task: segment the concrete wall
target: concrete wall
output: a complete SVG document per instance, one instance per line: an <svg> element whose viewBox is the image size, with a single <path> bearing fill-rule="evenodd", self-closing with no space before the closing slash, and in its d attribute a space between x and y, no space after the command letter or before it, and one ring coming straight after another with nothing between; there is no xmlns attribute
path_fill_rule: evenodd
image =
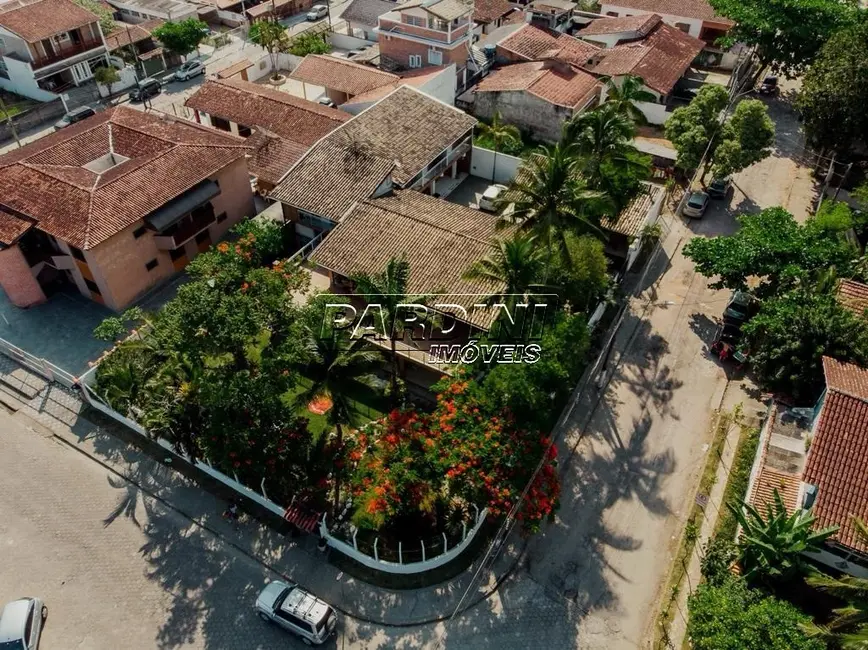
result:
<svg viewBox="0 0 868 650"><path fill-rule="evenodd" d="M125 66L124 68L118 71L121 80L111 85L111 92L116 93L136 85L137 80L136 69L132 66ZM104 98L109 96L109 89L108 87L98 83L97 86L100 96Z"/></svg>
<svg viewBox="0 0 868 650"><path fill-rule="evenodd" d="M424 84L416 87L421 91L441 101L450 105L454 105L457 85L457 71L455 65L450 65ZM355 103L351 100L340 105L340 109L351 114L356 115L372 105L375 102L369 102Z"/></svg>
<svg viewBox="0 0 868 650"><path fill-rule="evenodd" d="M499 112L503 121L531 133L534 138L554 143L560 139L563 123L573 115L573 110L552 104L526 91L504 91L502 92L476 92L473 112L477 117L491 119L495 112Z"/></svg>
<svg viewBox="0 0 868 650"><path fill-rule="evenodd" d="M662 125L667 121L671 113L666 111L666 106L662 104L651 103L647 102L636 102L636 106L644 115L650 124L657 125Z"/></svg>
<svg viewBox="0 0 868 650"><path fill-rule="evenodd" d="M689 28L687 32L690 35L699 38L702 28L703 21L699 19L683 17L669 14L659 14L665 23L675 26L679 24L686 24ZM603 2L600 9L600 13L604 15L613 15L618 17L649 14L653 12L643 11L627 7L622 7L612 3Z"/></svg>
<svg viewBox="0 0 868 650"><path fill-rule="evenodd" d="M25 59L30 57L31 55L27 42L11 32L1 27L0 28L0 38L2 38L4 43L2 49L2 53L7 54L15 54Z"/></svg>
<svg viewBox="0 0 868 650"><path fill-rule="evenodd" d="M265 50L256 46L246 45L245 50L247 57L255 63L247 69L248 81L253 82L267 77L272 71L271 58ZM282 53L277 55L277 66L279 70L290 71L294 70L301 62L303 58L298 56L286 53Z"/></svg>
<svg viewBox="0 0 868 650"><path fill-rule="evenodd" d="M471 166L470 174L490 181L494 176L494 182L508 184L514 179L523 161L520 158L501 153L497 153L495 169L495 156L493 151L473 145L472 149Z"/></svg>
<svg viewBox="0 0 868 650"><path fill-rule="evenodd" d="M23 254L16 244L0 251L0 284L11 302L16 306L23 308L38 304L45 301L46 297Z"/></svg>
<svg viewBox="0 0 868 650"><path fill-rule="evenodd" d="M335 48L348 50L365 48L375 44L375 40L367 40L336 32L333 32L328 35L328 40Z"/></svg>

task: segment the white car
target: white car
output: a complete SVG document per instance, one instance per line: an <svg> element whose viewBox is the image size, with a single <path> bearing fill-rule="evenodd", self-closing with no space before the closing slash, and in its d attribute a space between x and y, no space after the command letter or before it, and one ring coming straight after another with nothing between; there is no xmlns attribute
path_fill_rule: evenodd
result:
<svg viewBox="0 0 868 650"><path fill-rule="evenodd" d="M174 74L174 78L180 81L184 81L201 74L205 74L206 71L205 66L200 60L191 60L183 63L180 67Z"/></svg>
<svg viewBox="0 0 868 650"><path fill-rule="evenodd" d="M322 645L336 632L337 618L333 609L328 604L302 589L298 585L275 580L269 583L258 595L255 606L258 616L265 621L272 622L299 636L306 645Z"/></svg>
<svg viewBox="0 0 868 650"><path fill-rule="evenodd" d="M484 211L493 212L497 211L496 203L500 196L508 188L501 184L493 184L488 187L481 196L479 203L479 209Z"/></svg>
<svg viewBox="0 0 868 650"><path fill-rule="evenodd" d="M47 608L39 598L21 598L6 605L0 613L0 650L36 650L38 646L45 620L47 616Z"/></svg>
<svg viewBox="0 0 868 650"><path fill-rule="evenodd" d="M308 13L306 14L307 20L312 21L318 20L327 16L329 11L327 6L318 4L319 5L313 5Z"/></svg>
<svg viewBox="0 0 868 650"><path fill-rule="evenodd" d="M687 201L683 209L684 216L695 218L701 218L703 215L709 203L709 195L704 192L692 192L689 196Z"/></svg>

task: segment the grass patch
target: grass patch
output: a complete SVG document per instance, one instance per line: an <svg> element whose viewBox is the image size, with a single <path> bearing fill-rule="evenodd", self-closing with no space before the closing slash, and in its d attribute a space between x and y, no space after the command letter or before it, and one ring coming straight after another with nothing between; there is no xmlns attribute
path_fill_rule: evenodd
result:
<svg viewBox="0 0 868 650"><path fill-rule="evenodd" d="M664 604L659 614L656 629L655 647L661 650L669 648L668 630L677 609L675 605L680 591L680 585L688 567L690 557L695 549L704 515L703 509L698 505L694 504L684 530L679 548L674 560L664 595ZM733 413L719 413L713 426L714 430L713 437L700 480L697 493L708 495L716 480L717 472L729 429L734 420Z"/></svg>
<svg viewBox="0 0 868 650"><path fill-rule="evenodd" d="M387 398L373 389L357 382L353 382L348 388L352 400L354 424L360 424L381 418L389 410ZM304 405L299 405L296 412L309 420L309 429L316 438L329 428L326 415L319 415L312 412ZM307 378L302 376L292 396L297 397L311 386L311 381Z"/></svg>
<svg viewBox="0 0 868 650"><path fill-rule="evenodd" d="M498 150L498 154L510 155L517 157L526 158L536 151L540 143L533 140L522 131L522 141L518 143L503 142ZM485 136L475 135L473 139L473 144L479 147L495 151L494 143L492 139Z"/></svg>
<svg viewBox="0 0 868 650"><path fill-rule="evenodd" d="M760 429L751 427L743 427L730 471L722 503L739 503L745 500L750 475L759 442ZM721 536L726 539L734 540L737 528L737 520L725 505L720 512L714 530L714 537Z"/></svg>

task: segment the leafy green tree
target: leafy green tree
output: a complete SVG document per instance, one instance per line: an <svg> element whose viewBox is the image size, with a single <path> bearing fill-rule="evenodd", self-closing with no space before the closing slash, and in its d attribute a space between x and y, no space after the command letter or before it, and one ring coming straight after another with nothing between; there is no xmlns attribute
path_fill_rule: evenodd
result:
<svg viewBox="0 0 868 650"><path fill-rule="evenodd" d="M586 312L590 309L602 298L609 286L608 261L606 257L604 244L597 238L587 235L577 236L569 232L565 239L565 255L555 260L554 268L549 279L550 284L559 287L563 299L570 307L573 312L581 311Z"/></svg>
<svg viewBox="0 0 868 650"><path fill-rule="evenodd" d="M95 0L74 0L75 4L98 16L100 28L104 36L108 35L116 28L116 24L113 18L113 12L110 7Z"/></svg>
<svg viewBox="0 0 868 650"><path fill-rule="evenodd" d="M632 119L634 123L641 125L647 124L647 118L637 106L637 102L656 102L656 96L651 92L645 89L643 80L639 76L625 75L619 85L610 78L606 80L606 103L612 103L617 107L618 111Z"/></svg>
<svg viewBox="0 0 868 650"><path fill-rule="evenodd" d="M791 604L750 588L742 580L732 577L718 584L707 582L700 584L688 600L689 614L687 633L690 639L690 646L695 650L824 650L825 646L820 640L808 638L798 626L810 620Z"/></svg>
<svg viewBox="0 0 868 650"><path fill-rule="evenodd" d="M279 74L278 69L278 54L288 52L290 45L290 40L285 27L276 20L258 20L251 25L248 34L250 41L266 50L270 58L272 71L272 78L277 78Z"/></svg>
<svg viewBox="0 0 868 650"><path fill-rule="evenodd" d="M806 72L795 105L803 119L807 136L814 146L822 150L834 149L844 153L868 132L868 112L865 107L868 96L868 20L864 19L845 27L833 35L823 46L814 62Z"/></svg>
<svg viewBox="0 0 868 650"><path fill-rule="evenodd" d="M738 550L736 544L731 540L717 534L704 545L701 562L701 570L703 578L709 583L716 586L722 585L733 577L731 569L738 556Z"/></svg>
<svg viewBox="0 0 868 650"><path fill-rule="evenodd" d="M868 579L846 575L836 578L819 573L815 573L805 578L808 584L846 602L847 606L833 610L834 618L825 625L810 623L803 624L802 628L810 637L824 640L832 647L839 647L843 650L864 650L868 645ZM862 520L854 518L857 537L864 543L868 543L868 528Z"/></svg>
<svg viewBox="0 0 868 650"><path fill-rule="evenodd" d="M199 45L207 36L209 29L207 24L197 19L190 18L179 22L168 21L152 31L153 36L159 40L167 50L179 56L185 57L197 49Z"/></svg>
<svg viewBox="0 0 868 650"><path fill-rule="evenodd" d="M781 296L766 299L762 304L759 313L743 327L752 366L758 378L766 389L790 396L800 404L812 404L823 390L822 356L828 356L861 364L868 362L868 323L840 304L833 293L816 291L808 287L794 290Z"/></svg>
<svg viewBox="0 0 868 650"><path fill-rule="evenodd" d="M500 112L495 112L490 123L480 122L478 128L481 136L491 141L493 145L494 157L492 175L492 183L496 178L496 174L497 156L504 144L510 144L512 145L521 144L521 134L518 128L513 125L502 122Z"/></svg>
<svg viewBox="0 0 868 650"><path fill-rule="evenodd" d="M304 32L293 38L290 44L289 52L294 55L303 57L309 54L327 54L332 50L331 46L322 34L317 34L308 32Z"/></svg>
<svg viewBox="0 0 868 650"><path fill-rule="evenodd" d="M776 70L791 77L796 76L812 63L822 45L836 32L851 23L856 18L858 4L852 0L709 0L717 14L733 19L736 24L721 41L722 45L727 46L740 42L756 47L761 69L771 66Z"/></svg>
<svg viewBox="0 0 868 650"><path fill-rule="evenodd" d="M702 87L689 104L675 110L665 124L665 135L673 144L677 152L676 166L685 171L697 169L702 161L705 151L709 152L707 160L713 158L714 149L721 126L720 119L721 112L726 108L729 98L727 90L720 85L710 84Z"/></svg>
<svg viewBox="0 0 868 650"><path fill-rule="evenodd" d="M727 506L742 528L738 543L740 562L746 580L759 579L770 581L785 581L806 573L808 565L804 553L821 551L824 542L837 532L837 526L814 530L816 519L812 513L799 509L792 514L788 513L779 492L775 489L773 495L773 504L767 504L765 516L748 503L735 505L728 502Z"/></svg>
<svg viewBox="0 0 868 650"><path fill-rule="evenodd" d="M105 66L101 66L94 71L94 80L98 83L106 86L110 97L112 93L112 86L121 81L120 76L116 68L112 65Z"/></svg>
<svg viewBox="0 0 868 650"><path fill-rule="evenodd" d="M694 238L684 248L684 255L693 261L698 272L707 278L718 277L711 287L746 291L748 278L757 278L760 282L752 291L761 298L783 292L794 287L800 279L805 279L816 270L833 266L846 276L855 261L856 251L839 233L825 229L813 219L802 225L796 222L793 216L782 208L774 207L753 215L743 215L738 218L741 227L734 235L709 238Z"/></svg>
<svg viewBox="0 0 868 650"><path fill-rule="evenodd" d="M720 142L714 150L713 161L713 169L715 177L725 177L742 170L770 155L772 146L775 141L775 126L768 114L767 105L759 100L743 100L737 104L733 113L724 126L720 138Z"/></svg>
<svg viewBox="0 0 868 650"><path fill-rule="evenodd" d="M512 310L519 297L524 295L541 278L543 266L543 253L536 244L534 235L516 232L510 239L499 239L494 241L494 250L487 256L471 265L462 276L466 279L477 282L484 286L504 285L502 293L491 294L488 298L489 304L502 301Z"/></svg>

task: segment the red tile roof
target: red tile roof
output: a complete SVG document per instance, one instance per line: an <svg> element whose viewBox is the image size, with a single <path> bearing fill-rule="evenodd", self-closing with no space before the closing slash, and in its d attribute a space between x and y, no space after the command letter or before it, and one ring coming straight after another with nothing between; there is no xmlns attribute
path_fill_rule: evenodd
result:
<svg viewBox="0 0 868 650"><path fill-rule="evenodd" d="M626 32L636 32L638 36L645 36L658 24L663 20L658 14L639 14L641 15L597 19L592 21L577 32L577 36L605 35Z"/></svg>
<svg viewBox="0 0 868 650"><path fill-rule="evenodd" d="M838 290L838 299L842 304L850 309L860 316L864 316L867 309L868 311L868 285L851 280L842 280L839 285Z"/></svg>
<svg viewBox="0 0 868 650"><path fill-rule="evenodd" d="M105 41L109 51L113 51L119 48L132 44L148 40L152 38L152 31L165 23L160 19L154 19L137 24L115 23L115 28L112 32L105 36Z"/></svg>
<svg viewBox="0 0 868 650"><path fill-rule="evenodd" d="M555 58L578 65L582 65L601 49L599 47L564 34L530 24L525 24L513 32L505 39L497 43L498 47L528 60L551 59Z"/></svg>
<svg viewBox="0 0 868 650"><path fill-rule="evenodd" d="M513 6L506 0L475 0L474 5L473 21L480 24L485 24L493 22L499 18L513 11Z"/></svg>
<svg viewBox="0 0 868 650"><path fill-rule="evenodd" d="M252 61L246 58L244 58L229 66L218 71L217 76L218 79L227 79L239 74L253 65Z"/></svg>
<svg viewBox="0 0 868 650"><path fill-rule="evenodd" d="M678 17L693 18L713 22L734 25L733 21L725 18L716 16L714 10L708 0L603 0L602 4L607 6L620 7L636 10L645 13L654 13Z"/></svg>
<svg viewBox="0 0 868 650"><path fill-rule="evenodd" d="M282 137L263 129L258 129L247 141L253 152L248 160L248 166L250 173L254 175L260 180L275 186L287 171L307 152L308 147Z"/></svg>
<svg viewBox="0 0 868 650"><path fill-rule="evenodd" d="M646 86L664 95L669 93L704 47L705 43L665 23L658 23L654 30L646 37L640 40L618 45L612 48L599 51L590 63L584 66L592 74L610 76L633 75L641 77Z"/></svg>
<svg viewBox="0 0 868 650"><path fill-rule="evenodd" d="M25 215L36 222L39 229L79 248L90 249L125 229L170 200L244 156L249 151L241 139L161 114L146 113L125 107L115 107L0 157L0 207ZM111 153L128 158L103 172L94 172L84 166Z"/></svg>
<svg viewBox="0 0 868 650"><path fill-rule="evenodd" d="M398 80L398 76L369 66L355 63L328 55L307 55L291 74L290 78L352 95L357 95L391 83Z"/></svg>
<svg viewBox="0 0 868 650"><path fill-rule="evenodd" d="M56 34L66 32L98 21L98 17L70 0L13 0L0 5L0 25L29 42L34 43Z"/></svg>
<svg viewBox="0 0 868 650"><path fill-rule="evenodd" d="M391 83L352 97L346 104L355 104L373 102L378 100L386 96L397 88L403 85L409 85L416 88L420 88L430 81L444 70L447 66L428 66L419 69L404 71L400 73L400 78L396 81Z"/></svg>
<svg viewBox="0 0 868 650"><path fill-rule="evenodd" d="M567 65L554 65L546 62L538 61L509 65L499 68L478 84L476 92L526 91L552 104L569 108L574 108L586 104L598 91L601 85L592 75Z"/></svg>
<svg viewBox="0 0 868 650"><path fill-rule="evenodd" d="M808 456L803 480L817 486L818 492L813 508L819 527L834 525L841 526L833 540L844 546L864 552L868 551L868 544L858 538L851 519L855 516L868 520L868 415L868 369L824 357L823 362L827 390Z"/></svg>
<svg viewBox="0 0 868 650"><path fill-rule="evenodd" d="M11 245L34 225L32 222L22 219L10 213L0 209L0 243L7 245Z"/></svg>
<svg viewBox="0 0 868 650"><path fill-rule="evenodd" d="M236 79L207 80L195 93L186 100L185 106L231 121L251 127L262 127L284 138L309 146L351 118L347 113L315 103L263 85Z"/></svg>

